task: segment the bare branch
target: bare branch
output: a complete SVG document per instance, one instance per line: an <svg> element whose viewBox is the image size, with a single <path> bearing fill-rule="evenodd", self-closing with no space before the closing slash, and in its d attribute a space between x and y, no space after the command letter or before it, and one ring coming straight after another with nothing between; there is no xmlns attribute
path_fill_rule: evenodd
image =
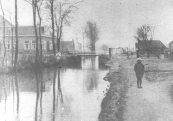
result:
<svg viewBox="0 0 173 121"><path fill-rule="evenodd" d="M23 1L27 2L32 5L32 1L30 0L25 0Z"/></svg>

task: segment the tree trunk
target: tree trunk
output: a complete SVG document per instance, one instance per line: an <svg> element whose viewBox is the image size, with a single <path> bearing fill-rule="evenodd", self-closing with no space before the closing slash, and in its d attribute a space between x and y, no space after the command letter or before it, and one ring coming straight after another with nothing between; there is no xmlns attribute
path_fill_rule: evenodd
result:
<svg viewBox="0 0 173 121"><path fill-rule="evenodd" d="M42 19L40 13L40 9L39 11L38 5L36 5L37 9L38 16L39 20L39 35L40 47L39 52L40 50L40 57L39 58L41 63L42 61L42 40L41 31Z"/></svg>
<svg viewBox="0 0 173 121"><path fill-rule="evenodd" d="M59 30L59 34L57 42L58 44L57 43L58 47L57 46L58 50L57 50L59 53L60 49L60 43L62 34L62 30L63 24L62 26L63 22L63 19L65 18L61 18L60 26Z"/></svg>
<svg viewBox="0 0 173 121"><path fill-rule="evenodd" d="M60 50L60 46L59 35L59 28L57 31L57 39L56 37L57 41L56 39L57 43L57 52L61 51Z"/></svg>
<svg viewBox="0 0 173 121"><path fill-rule="evenodd" d="M95 52L95 42L92 42L92 51Z"/></svg>
<svg viewBox="0 0 173 121"><path fill-rule="evenodd" d="M14 68L16 71L17 67L18 53L18 14L17 7L18 9L17 4L17 0L15 0L15 29L16 41L15 54L15 59Z"/></svg>
<svg viewBox="0 0 173 121"><path fill-rule="evenodd" d="M150 51L148 49L147 54L148 59L150 56Z"/></svg>
<svg viewBox="0 0 173 121"><path fill-rule="evenodd" d="M40 46L40 60L42 63L42 42L41 29L41 22L40 20L39 27L39 34Z"/></svg>
<svg viewBox="0 0 173 121"><path fill-rule="evenodd" d="M12 66L13 66L13 62L14 54L14 48L13 35L13 26L11 24L11 33L12 33L11 37L12 35L11 40L11 49L12 47L11 52L12 56L11 61Z"/></svg>
<svg viewBox="0 0 173 121"><path fill-rule="evenodd" d="M137 58L139 58L140 57L139 52L139 50L137 50L136 55L137 53Z"/></svg>
<svg viewBox="0 0 173 121"><path fill-rule="evenodd" d="M33 19L35 32L36 42L36 52L35 63L37 66L38 62L38 36L37 31L36 18L36 10L37 0L32 0L33 14Z"/></svg>
<svg viewBox="0 0 173 121"><path fill-rule="evenodd" d="M2 60L2 65L4 65L4 61L6 56L6 50L5 37L5 22L4 13L4 9L3 9L1 0L0 0L0 4L2 13L3 21L3 42L4 50L4 54Z"/></svg>
<svg viewBox="0 0 173 121"><path fill-rule="evenodd" d="M55 48L56 50L55 45L54 36L55 38L54 29L54 9L53 11L54 5L54 0L51 0L51 14L52 28L52 37L53 51L55 57L56 53L56 51Z"/></svg>
<svg viewBox="0 0 173 121"><path fill-rule="evenodd" d="M19 89L18 81L17 70L15 70L15 86L16 90L17 102L17 115L19 112L19 106L20 102L19 104L20 100Z"/></svg>
<svg viewBox="0 0 173 121"><path fill-rule="evenodd" d="M4 65L4 61L6 56L6 49L5 36L5 23L4 12L3 15L3 40L4 50L4 54L2 62L2 65Z"/></svg>

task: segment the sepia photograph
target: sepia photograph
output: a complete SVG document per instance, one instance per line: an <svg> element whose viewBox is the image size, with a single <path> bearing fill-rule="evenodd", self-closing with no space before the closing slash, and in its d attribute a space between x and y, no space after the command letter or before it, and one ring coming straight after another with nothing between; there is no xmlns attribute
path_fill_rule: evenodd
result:
<svg viewBox="0 0 173 121"><path fill-rule="evenodd" d="M173 0L0 0L0 121L173 121L173 23Z"/></svg>

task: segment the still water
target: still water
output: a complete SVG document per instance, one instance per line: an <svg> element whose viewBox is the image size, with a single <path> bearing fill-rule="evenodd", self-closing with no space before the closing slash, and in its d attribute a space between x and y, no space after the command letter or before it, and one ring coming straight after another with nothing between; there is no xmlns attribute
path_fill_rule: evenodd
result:
<svg viewBox="0 0 173 121"><path fill-rule="evenodd" d="M104 93L109 83L103 80L103 77L107 74L108 70L99 69L97 63L91 59L87 58L88 59L83 59L81 64L81 68L71 68L65 67L59 68L57 67L44 69L42 70L37 70L23 71L13 75L1 75L0 78L0 121L97 121L97 119L101 109L101 102L104 97ZM93 66L97 66L94 69Z"/></svg>

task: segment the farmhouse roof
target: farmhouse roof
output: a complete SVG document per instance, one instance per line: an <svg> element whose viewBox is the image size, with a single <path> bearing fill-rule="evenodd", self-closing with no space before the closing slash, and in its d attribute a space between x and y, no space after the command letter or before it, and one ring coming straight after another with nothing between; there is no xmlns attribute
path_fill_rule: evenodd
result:
<svg viewBox="0 0 173 121"><path fill-rule="evenodd" d="M150 41L148 41L146 42L147 46L149 46L149 44L151 48L153 48L157 47L158 48L166 48L166 46L159 40L152 40L151 42L151 46L150 43ZM139 45L140 46L145 46L145 45L144 41L141 41Z"/></svg>
<svg viewBox="0 0 173 121"><path fill-rule="evenodd" d="M173 44L173 41L172 41L168 44Z"/></svg>
<svg viewBox="0 0 173 121"><path fill-rule="evenodd" d="M18 35L35 35L35 31L34 26L19 26L18 31ZM41 33L44 34L44 27L41 27Z"/></svg>
<svg viewBox="0 0 173 121"><path fill-rule="evenodd" d="M162 47L166 48L166 46L159 40L153 40L151 44L152 47L157 47L162 48Z"/></svg>

